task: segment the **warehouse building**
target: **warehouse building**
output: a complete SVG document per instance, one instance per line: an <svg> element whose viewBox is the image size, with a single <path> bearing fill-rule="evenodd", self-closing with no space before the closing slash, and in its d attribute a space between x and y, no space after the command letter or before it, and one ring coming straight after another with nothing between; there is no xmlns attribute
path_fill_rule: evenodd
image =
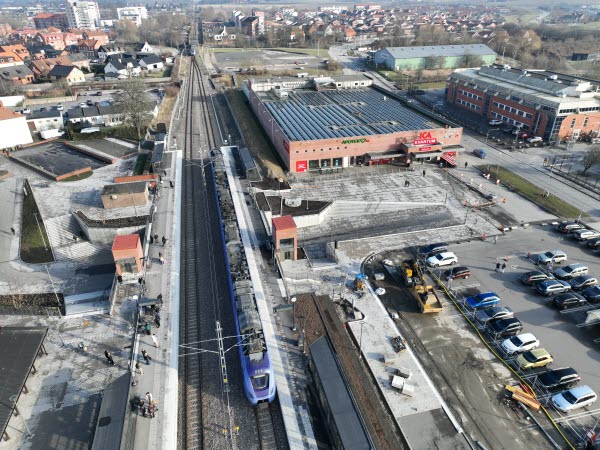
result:
<svg viewBox="0 0 600 450"><path fill-rule="evenodd" d="M408 47L387 47L376 52L374 59L376 66L386 68L390 70L442 69L449 69L463 67L475 67L492 64L495 60L497 55L494 51L484 44L467 44L463 45L424 46Z"/></svg>
<svg viewBox="0 0 600 450"><path fill-rule="evenodd" d="M375 164L398 163L410 164L420 160L438 162L443 159L452 165L457 151L461 151L462 128L417 111L407 104L372 86L372 80L362 75L334 77L302 78L285 77L245 82L243 88L253 110L289 171L298 172Z"/></svg>
<svg viewBox="0 0 600 450"><path fill-rule="evenodd" d="M497 119L550 141L579 139L585 136L597 137L600 129L600 82L579 77L541 70L522 70L503 65L494 65L475 69L458 70L451 74L447 82L446 99L457 106L491 119Z"/></svg>

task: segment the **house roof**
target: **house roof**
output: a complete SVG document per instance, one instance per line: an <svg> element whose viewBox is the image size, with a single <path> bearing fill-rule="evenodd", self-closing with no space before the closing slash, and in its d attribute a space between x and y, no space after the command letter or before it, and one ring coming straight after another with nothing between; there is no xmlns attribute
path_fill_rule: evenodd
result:
<svg viewBox="0 0 600 450"><path fill-rule="evenodd" d="M139 182L122 183L105 185L102 192L102 195L127 194L142 193L146 191L147 187L147 181L137 181Z"/></svg>
<svg viewBox="0 0 600 450"><path fill-rule="evenodd" d="M150 55L140 59L146 64L154 64L161 63L162 61L162 59L157 55Z"/></svg>
<svg viewBox="0 0 600 450"><path fill-rule="evenodd" d="M70 119L85 118L102 116L103 115L118 114L117 109L113 106L101 106L96 105L92 106L83 108L79 107L70 109L67 112L67 117Z"/></svg>
<svg viewBox="0 0 600 450"><path fill-rule="evenodd" d="M62 116L62 112L57 110L50 110L46 111L34 111L26 116L27 120L32 120L50 118L61 118Z"/></svg>
<svg viewBox="0 0 600 450"><path fill-rule="evenodd" d="M145 42L142 42L144 43L136 43L134 47L134 51L140 51L149 43Z"/></svg>
<svg viewBox="0 0 600 450"><path fill-rule="evenodd" d="M138 245L140 241L140 238L138 234L131 234L127 235L119 235L115 236L113 243L112 249L113 251L118 250L127 250L134 249L138 248ZM127 184L132 184L130 183L124 183Z"/></svg>
<svg viewBox="0 0 600 450"><path fill-rule="evenodd" d="M68 77L73 71L73 70L78 69L74 66L60 65L56 65L49 71L48 76L64 77Z"/></svg>
<svg viewBox="0 0 600 450"><path fill-rule="evenodd" d="M293 217L288 215L289 216L285 216L277 217L272 219L273 229L278 231L287 230L292 230L297 228Z"/></svg>
<svg viewBox="0 0 600 450"><path fill-rule="evenodd" d="M17 66L13 66L0 68L0 77L6 80L18 78L24 78L29 76L33 77L33 73L27 66L23 65L19 65Z"/></svg>
<svg viewBox="0 0 600 450"><path fill-rule="evenodd" d="M79 39L77 44L79 45L77 46L96 47L94 46L98 45L98 41L94 39Z"/></svg>
<svg viewBox="0 0 600 450"><path fill-rule="evenodd" d="M395 59L412 58L423 58L435 56L451 57L455 56L472 55L495 55L496 53L486 45L482 44L466 44L464 45L423 46L409 47L387 47L380 51L388 51Z"/></svg>
<svg viewBox="0 0 600 450"><path fill-rule="evenodd" d="M88 58L82 53L72 53L74 54L70 54L66 57L72 62L83 62L88 61Z"/></svg>
<svg viewBox="0 0 600 450"><path fill-rule="evenodd" d="M0 120L7 120L21 117L23 116L19 113L14 112L3 106L1 102L0 103Z"/></svg>

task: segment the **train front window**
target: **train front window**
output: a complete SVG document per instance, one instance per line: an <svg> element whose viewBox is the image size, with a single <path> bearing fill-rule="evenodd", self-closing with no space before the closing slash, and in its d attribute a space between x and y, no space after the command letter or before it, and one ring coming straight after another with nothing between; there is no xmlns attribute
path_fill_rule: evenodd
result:
<svg viewBox="0 0 600 450"><path fill-rule="evenodd" d="M257 390L262 390L268 388L269 376L268 374L262 374L252 377L252 384L254 389Z"/></svg>

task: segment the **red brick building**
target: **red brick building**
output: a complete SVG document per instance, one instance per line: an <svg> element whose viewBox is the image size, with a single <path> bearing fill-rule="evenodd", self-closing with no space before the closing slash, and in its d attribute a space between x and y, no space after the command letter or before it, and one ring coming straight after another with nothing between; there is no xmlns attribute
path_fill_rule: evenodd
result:
<svg viewBox="0 0 600 450"><path fill-rule="evenodd" d="M294 217L288 215L274 218L272 219L273 239L276 255L282 260L297 260L297 227L293 218Z"/></svg>
<svg viewBox="0 0 600 450"><path fill-rule="evenodd" d="M542 137L547 141L566 140L577 139L584 136L597 137L600 129L600 96L596 93L600 86L600 82L579 77L540 70L531 71L511 68L507 66L495 65L472 69L463 69L455 71L447 80L446 100L459 107L487 118L501 120L508 125L514 126L529 134Z"/></svg>
<svg viewBox="0 0 600 450"><path fill-rule="evenodd" d="M132 275L136 275L142 272L143 266L143 252L141 244L140 236L136 234L129 235L117 235L113 241L112 252L117 274L121 276Z"/></svg>
<svg viewBox="0 0 600 450"><path fill-rule="evenodd" d="M333 78L297 78L289 77L244 83L244 90L254 112L290 172L297 172L396 162L408 164L422 160L434 162L445 159L452 164L457 151L461 150L462 128L421 113L386 93L372 88L370 79L360 76L337 76Z"/></svg>

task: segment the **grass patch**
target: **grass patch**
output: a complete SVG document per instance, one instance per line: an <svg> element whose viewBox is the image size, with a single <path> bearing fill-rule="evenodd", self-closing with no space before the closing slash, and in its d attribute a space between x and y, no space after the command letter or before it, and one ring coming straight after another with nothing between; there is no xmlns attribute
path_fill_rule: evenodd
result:
<svg viewBox="0 0 600 450"><path fill-rule="evenodd" d="M149 158L150 155L146 153L140 153L137 158L135 166L133 173L133 175L142 175L146 166L146 163Z"/></svg>
<svg viewBox="0 0 600 450"><path fill-rule="evenodd" d="M245 94L240 90L230 90L226 92L232 107L232 111L236 117L248 148L253 155L258 158L260 164L266 171L269 176L274 178L285 177L278 154L265 134L246 101Z"/></svg>
<svg viewBox="0 0 600 450"><path fill-rule="evenodd" d="M171 116L177 97L179 93L179 88L173 86L169 86L165 92L165 95L159 107L158 113L156 117L152 120L151 124L154 128L158 123L165 123L168 129L170 124Z"/></svg>
<svg viewBox="0 0 600 450"><path fill-rule="evenodd" d="M20 258L25 262L35 264L44 263L48 263L54 261L49 241L38 206L33 196L28 180L24 180L24 189L27 195L24 195L22 208L21 227Z"/></svg>
<svg viewBox="0 0 600 450"><path fill-rule="evenodd" d="M476 167L483 172L488 172L496 179L500 179L502 184L551 213L562 218L577 218L581 214L582 217L589 217L587 213L583 212L569 203L551 194L547 197L544 196L545 190L528 181L522 177L507 169L496 166L480 165Z"/></svg>
<svg viewBox="0 0 600 450"><path fill-rule="evenodd" d="M85 179L89 177L93 174L93 173L92 169L88 171L74 175L70 177L60 180L60 182L68 182L77 181Z"/></svg>

